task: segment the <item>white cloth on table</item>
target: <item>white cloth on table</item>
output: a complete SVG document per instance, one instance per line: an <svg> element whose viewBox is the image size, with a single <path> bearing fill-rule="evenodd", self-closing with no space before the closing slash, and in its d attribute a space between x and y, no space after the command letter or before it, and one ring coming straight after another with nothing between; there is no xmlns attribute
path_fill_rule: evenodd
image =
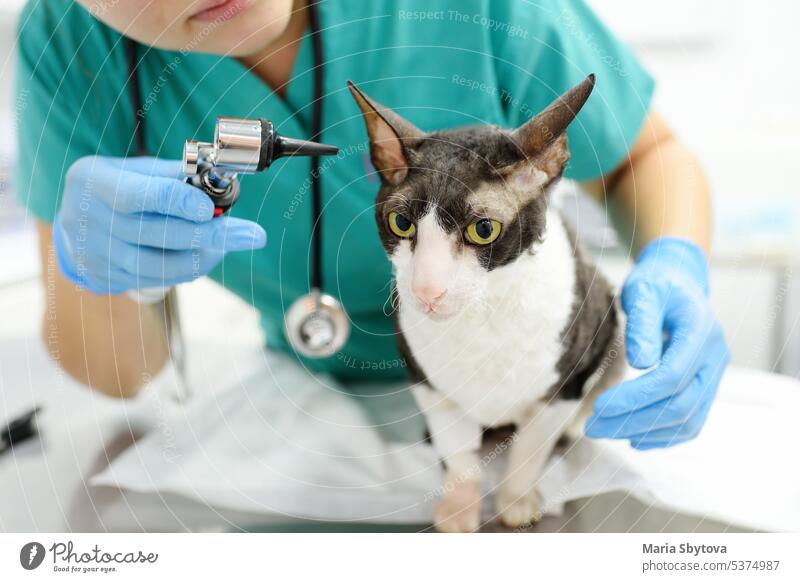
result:
<svg viewBox="0 0 800 582"><path fill-rule="evenodd" d="M149 434L92 480L93 484L112 485L140 492L168 492L190 497L202 503L238 511L329 520L348 520L387 523L426 523L442 486L442 465L425 438L425 424L404 384L343 386L326 376L311 376L289 357L260 351L242 357L226 389L196 398L184 408L173 407ZM696 440L670 449L637 452L624 442L581 439L550 459L540 484L547 512L558 512L564 502L610 491L626 491L646 503L751 528L780 531L800 531L800 468L796 462L796 414L800 407L800 383L787 377L733 368L726 374L704 431ZM501 463L486 455L487 491L498 481Z"/></svg>

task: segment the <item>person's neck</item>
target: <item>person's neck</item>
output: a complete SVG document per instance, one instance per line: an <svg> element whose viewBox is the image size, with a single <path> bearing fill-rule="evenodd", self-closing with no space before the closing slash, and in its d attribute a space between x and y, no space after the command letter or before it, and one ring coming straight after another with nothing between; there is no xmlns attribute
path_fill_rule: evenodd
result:
<svg viewBox="0 0 800 582"><path fill-rule="evenodd" d="M259 77L279 95L284 96L288 85L300 45L308 23L307 8L307 0L294 0L292 11L287 27L281 35L271 43L256 53L237 59Z"/></svg>

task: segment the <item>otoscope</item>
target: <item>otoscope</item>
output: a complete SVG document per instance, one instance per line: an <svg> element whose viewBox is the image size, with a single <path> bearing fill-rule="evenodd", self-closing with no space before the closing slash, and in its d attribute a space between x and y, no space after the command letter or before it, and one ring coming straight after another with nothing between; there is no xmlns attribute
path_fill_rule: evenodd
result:
<svg viewBox="0 0 800 582"><path fill-rule="evenodd" d="M269 120L231 117L219 117L216 123L213 142L186 141L183 156L183 167L188 182L205 191L215 204L215 217L225 213L238 201L240 190L237 174L252 174L266 170L278 158L292 156L321 156L336 155L339 151L337 147L299 139L290 138L280 135Z"/></svg>
<svg viewBox="0 0 800 582"><path fill-rule="evenodd" d="M219 117L216 122L213 142L185 141L183 156L183 169L187 182L203 190L215 204L214 216L224 215L238 200L240 192L238 174L252 174L266 170L276 159L289 156L322 156L335 155L339 151L337 147L304 140L289 138L280 135L269 120L228 117ZM189 387L186 377L184 347L175 289L167 290L159 288L154 290L140 289L135 292L138 301L151 302L165 300L166 304L171 350L183 391L180 400L185 400L189 395Z"/></svg>

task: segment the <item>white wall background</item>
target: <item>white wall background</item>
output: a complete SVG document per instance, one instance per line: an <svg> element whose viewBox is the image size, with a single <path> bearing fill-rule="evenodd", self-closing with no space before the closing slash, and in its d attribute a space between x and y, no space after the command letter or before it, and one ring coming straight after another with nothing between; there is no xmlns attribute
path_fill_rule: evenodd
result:
<svg viewBox="0 0 800 582"><path fill-rule="evenodd" d="M778 195L797 190L793 173L800 145L800 77L797 73L797 59L800 54L800 36L796 33L800 19L800 4L791 0L770 0L763 2L739 0L649 0L643 3L632 0L590 0L593 6L619 34L631 43L659 81L656 103L685 140L711 164L710 173L721 202L735 196Z"/></svg>

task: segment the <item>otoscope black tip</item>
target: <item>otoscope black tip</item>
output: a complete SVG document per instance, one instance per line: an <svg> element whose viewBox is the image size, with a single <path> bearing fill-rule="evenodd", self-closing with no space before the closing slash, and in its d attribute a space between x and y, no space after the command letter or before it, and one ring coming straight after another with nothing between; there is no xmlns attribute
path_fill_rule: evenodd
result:
<svg viewBox="0 0 800 582"><path fill-rule="evenodd" d="M289 156L328 156L338 154L340 148L333 146L299 139L289 138L282 136L276 136L273 152L273 159Z"/></svg>

